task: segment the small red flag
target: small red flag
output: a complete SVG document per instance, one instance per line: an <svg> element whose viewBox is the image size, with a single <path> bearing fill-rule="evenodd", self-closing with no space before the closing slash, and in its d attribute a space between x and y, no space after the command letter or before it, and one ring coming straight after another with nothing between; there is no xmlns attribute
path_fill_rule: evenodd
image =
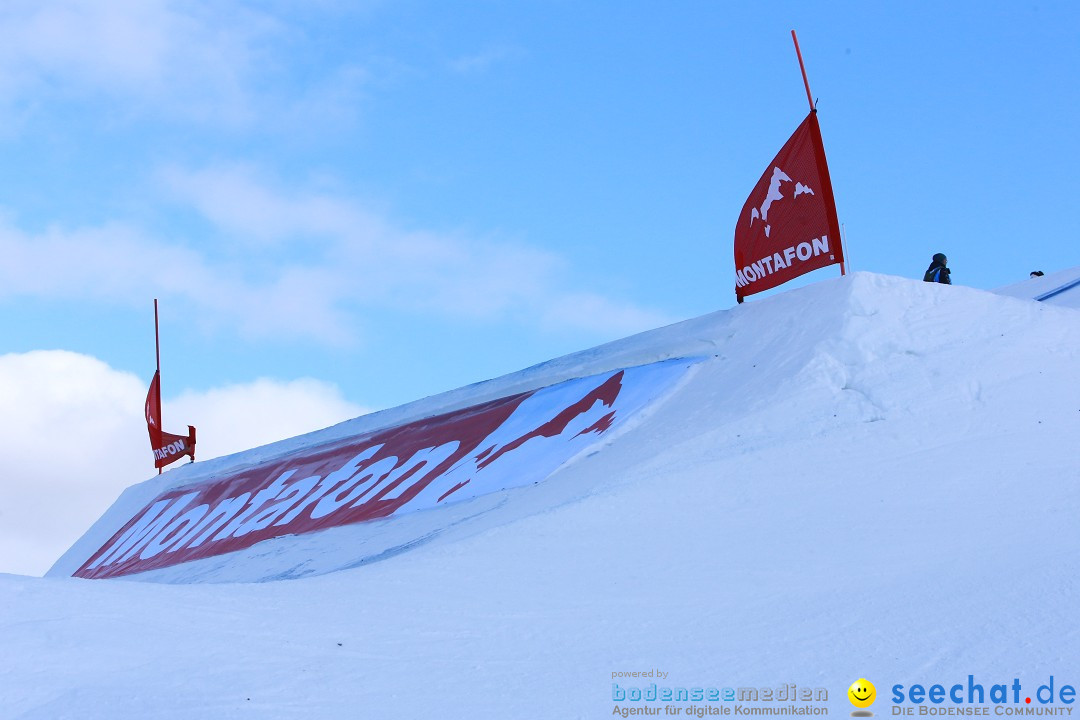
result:
<svg viewBox="0 0 1080 720"><path fill-rule="evenodd" d="M165 432L161 429L160 384L160 371L155 373L149 389L144 408L147 425L155 461L155 467L160 469L187 455L194 461L195 441L195 427L188 425L189 433L187 437Z"/></svg>
<svg viewBox="0 0 1080 720"><path fill-rule="evenodd" d="M772 288L813 270L843 262L838 219L816 112L812 111L785 144L761 177L743 207L735 228L734 251L736 274L735 292L738 299Z"/></svg>

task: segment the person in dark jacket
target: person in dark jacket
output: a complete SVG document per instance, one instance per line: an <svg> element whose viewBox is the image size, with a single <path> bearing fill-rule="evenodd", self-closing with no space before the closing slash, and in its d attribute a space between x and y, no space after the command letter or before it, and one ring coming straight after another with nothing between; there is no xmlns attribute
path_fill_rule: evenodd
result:
<svg viewBox="0 0 1080 720"><path fill-rule="evenodd" d="M950 269L946 266L947 262L946 256L940 252L932 256L932 262L924 275L924 281L946 284L951 284Z"/></svg>

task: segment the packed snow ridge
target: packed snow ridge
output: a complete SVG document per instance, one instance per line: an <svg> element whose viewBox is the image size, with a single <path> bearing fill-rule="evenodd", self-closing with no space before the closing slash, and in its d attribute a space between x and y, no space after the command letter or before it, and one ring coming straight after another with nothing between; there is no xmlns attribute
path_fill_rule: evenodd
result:
<svg viewBox="0 0 1080 720"><path fill-rule="evenodd" d="M1080 312L1048 302L864 273L856 273L653 331L247 453L184 467L129 489L43 579L0 576L0 716L16 718L332 717L585 718L612 716L615 673L659 669L672 686L824 687L831 716L850 713L845 689L858 677L877 683L882 715L892 683L1011 683L1080 683L1075 579L1080 573L1080 466L1075 445L1080 433ZM265 541L238 552L125 577L145 582L70 579L72 574L153 498L271 458L572 380L682 358L692 359L681 379L610 435L599 434L541 481L406 515Z"/></svg>
<svg viewBox="0 0 1080 720"><path fill-rule="evenodd" d="M1027 301L1016 303L960 287L940 288L882 276L859 274L734 310L716 313L545 363L518 373L345 423L324 431L206 463L184 467L131 489L49 574L107 577L127 563L132 579L169 582L258 581L305 577L382 560L434 540L457 526L506 522L538 511L519 486L544 481L584 457L621 454L642 437L664 437L669 420L659 427L649 416L669 401L681 409L680 442L744 423L744 415L769 418L759 433L785 428L785 442L799 428L827 434L849 426L932 411L927 402L981 403L983 381L965 372L961 389L943 382L940 369L922 358L969 352L973 344L1001 345L1009 316L1054 314L1055 310ZM594 377L573 398L613 381L626 385L643 366L660 368L638 382L660 386L636 404L637 416L599 396L587 396L571 435L576 444L562 453L539 450L542 438L533 438L531 455L519 463L501 462L502 472L486 472L486 463L527 439L495 431L476 448L473 463L458 462L403 511L366 520L363 507L350 520L341 511L347 499L355 509L375 495L400 497L410 484L393 482L411 465L393 455L376 462L379 436L347 449L329 472L298 471L288 460L347 439L449 413L448 425L458 421L453 412L582 378ZM461 447L461 441L433 442L415 454L416 478ZM232 490L163 494L169 490L189 490L249 469L262 481ZM569 502L593 492L594 480L567 487L557 503ZM543 400L537 426L557 415L559 404ZM523 425L531 402L504 423L515 428ZM961 317L974 326L943 333L944 328ZM321 519L335 511L344 524ZM955 360L969 370L974 359ZM472 487L443 502L472 481ZM673 358L685 361L672 370Z"/></svg>

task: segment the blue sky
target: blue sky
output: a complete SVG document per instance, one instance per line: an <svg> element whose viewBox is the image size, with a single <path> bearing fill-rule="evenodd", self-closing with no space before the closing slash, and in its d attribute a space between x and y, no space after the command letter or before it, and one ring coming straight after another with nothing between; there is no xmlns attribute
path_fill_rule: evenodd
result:
<svg viewBox="0 0 1080 720"><path fill-rule="evenodd" d="M162 299L165 398L269 378L284 382L307 377L333 385L357 407L385 407L491 377L620 336L734 305L731 236L738 211L765 166L808 110L789 31L799 31L854 269L920 277L934 251L948 253L956 283L989 288L1078 263L1075 205L1080 14L1073 3L965 3L475 2L366 2L362 3L13 2L0 10L0 354L55 348L77 352L148 381L153 370L152 298ZM834 267L808 279L836 276Z"/></svg>

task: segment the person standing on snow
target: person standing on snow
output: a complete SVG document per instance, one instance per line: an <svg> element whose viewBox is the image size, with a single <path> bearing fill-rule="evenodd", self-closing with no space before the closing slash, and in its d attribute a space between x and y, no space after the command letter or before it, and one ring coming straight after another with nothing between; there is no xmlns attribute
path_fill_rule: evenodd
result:
<svg viewBox="0 0 1080 720"><path fill-rule="evenodd" d="M945 284L951 284L950 269L946 266L947 262L946 256L940 252L932 256L932 262L924 275L924 281Z"/></svg>

